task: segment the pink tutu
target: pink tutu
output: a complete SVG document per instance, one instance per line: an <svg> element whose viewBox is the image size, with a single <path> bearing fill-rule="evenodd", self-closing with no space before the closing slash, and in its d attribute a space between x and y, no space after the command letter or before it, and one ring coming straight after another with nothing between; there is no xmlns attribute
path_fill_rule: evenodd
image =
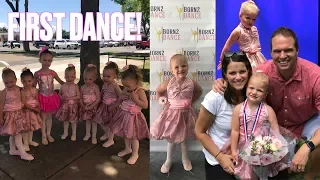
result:
<svg viewBox="0 0 320 180"><path fill-rule="evenodd" d="M63 102L61 106L57 112L55 116L56 116L57 120L62 121L67 121L72 123L80 121L79 120L79 102L75 100L71 100Z"/></svg>
<svg viewBox="0 0 320 180"><path fill-rule="evenodd" d="M15 136L20 133L28 132L28 128L26 118L25 120L25 115L22 110L19 110L15 111L4 111L3 114L4 124L2 125L0 125L0 135L5 136Z"/></svg>
<svg viewBox="0 0 320 180"><path fill-rule="evenodd" d="M38 98L39 96L40 110L43 112L48 112L55 113L58 109L60 106L60 99L58 95L54 92L55 93L51 96L43 96L43 95L39 93Z"/></svg>

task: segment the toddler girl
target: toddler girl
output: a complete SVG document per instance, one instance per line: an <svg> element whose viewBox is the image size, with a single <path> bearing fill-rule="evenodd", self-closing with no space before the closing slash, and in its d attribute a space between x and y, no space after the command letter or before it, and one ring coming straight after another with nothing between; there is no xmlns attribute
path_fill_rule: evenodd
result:
<svg viewBox="0 0 320 180"><path fill-rule="evenodd" d="M39 87L39 99L41 115L42 121L43 121L41 130L42 132L42 144L47 146L48 142L52 143L55 141L51 135L52 121L52 115L59 109L60 103L59 97L54 90L54 78L61 84L65 83L59 78L59 77L55 71L50 69L51 64L53 60L53 56L51 52L45 47L39 53L39 57L40 57L39 61L41 64L41 69L35 73L34 79L35 79Z"/></svg>
<svg viewBox="0 0 320 180"><path fill-rule="evenodd" d="M72 127L72 133L71 140L74 141L76 140L76 132L77 124L76 124L79 120L78 112L79 107L80 91L78 85L74 83L76 76L76 72L75 67L73 64L69 64L67 68L65 70L65 77L66 83L63 84L60 89L59 94L61 101L62 99L62 104L58 111L57 110L56 116L57 120L64 122L64 132L62 136L61 137L63 140L67 138L68 134L69 123L71 123Z"/></svg>
<svg viewBox="0 0 320 180"><path fill-rule="evenodd" d="M164 98L166 92L168 98L166 106L152 125L150 130L152 138L159 140L166 139L168 142L167 159L161 168L161 173L168 173L172 164L172 157L175 146L175 144L181 144L182 160L183 167L187 171L191 171L192 165L188 157L188 149L185 141L189 138L195 138L194 130L197 117L196 111L192 108L192 103L196 101L202 94L202 88L194 81L187 77L188 71L188 59L183 55L177 54L170 58L170 67L174 77L169 80L162 83L156 90L158 97Z"/></svg>
<svg viewBox="0 0 320 180"><path fill-rule="evenodd" d="M255 133L265 135L269 134L270 127L275 132L280 133L280 128L277 122L276 115L274 111L270 106L263 102L267 94L269 86L269 82L268 78L264 73L259 72L252 75L248 83L246 94L247 99L242 103L236 106L235 106L232 117L231 142L231 153L236 163L235 170L235 176L241 179L257 179L257 177L249 164L238 157L240 152L246 144ZM278 174L278 172L283 170L287 168L287 164L284 159L272 164L269 169L269 177L272 177ZM281 132L288 131L281 127ZM226 145L221 150L225 149Z"/></svg>
<svg viewBox="0 0 320 180"><path fill-rule="evenodd" d="M90 64L85 68L84 73L84 80L85 84L81 87L81 96L80 103L81 107L80 112L80 120L85 120L86 122L86 134L83 140L86 141L91 137L90 133L91 129L91 125L92 127L92 144L96 144L97 142L96 136L97 130L97 124L93 119L94 116L97 110L97 107L100 101L100 91L99 87L95 83L97 76L97 69L95 65Z"/></svg>
<svg viewBox="0 0 320 180"><path fill-rule="evenodd" d="M253 71L254 72L256 68L259 64L264 63L266 60L262 53L261 54L261 49L258 31L254 24L258 15L259 10L256 4L251 0L249 0L242 3L239 14L240 20L240 24L232 31L223 48L220 58L220 64L218 65L218 69L221 69L222 61L224 57L224 53L228 52L232 45L236 42L238 43L240 50L246 52L247 56L250 61Z"/></svg>
<svg viewBox="0 0 320 180"><path fill-rule="evenodd" d="M113 109L121 104L121 108L116 111L113 117L114 124L111 127L112 132L116 135L124 138L125 144L125 149L117 154L119 157L123 157L131 153L132 153L131 157L127 161L128 164L135 164L138 159L139 155L138 153L139 149L139 140L149 137L149 132L147 122L144 116L140 109L148 109L148 101L144 89L141 88L143 76L140 70L137 66L133 65L128 65L123 68L124 72L123 72L121 77L121 81L124 87L122 94L114 105L110 108Z"/></svg>
<svg viewBox="0 0 320 180"><path fill-rule="evenodd" d="M23 136L24 146L26 151L30 151L29 145L36 147L38 146L38 143L37 143L32 140L33 136L33 131L35 131L41 128L42 126L42 121L40 117L40 107L38 99L38 90L34 87L33 86L33 73L28 68L24 68L21 74L21 80L23 85L23 89L21 91L22 102L23 102L25 109L25 117L27 121L27 124L28 132L24 133Z"/></svg>
<svg viewBox="0 0 320 180"><path fill-rule="evenodd" d="M21 159L30 161L34 159L34 157L26 152L23 145L22 140L22 133L27 132L27 126L24 113L22 109L23 108L23 104L21 100L21 95L20 88L16 85L17 79L15 74L12 70L8 68L4 68L2 74L2 78L5 86L4 90L0 91L0 135L5 136L9 136L9 143L10 147L9 154L12 155L20 155ZM16 146L18 149L17 151Z"/></svg>
<svg viewBox="0 0 320 180"><path fill-rule="evenodd" d="M122 92L119 86L115 80L118 77L119 73L118 65L115 62L109 61L104 68L103 73L103 78L104 84L101 91L102 101L99 107L93 120L94 121L101 125L104 130L105 134L99 139L103 141L108 138L108 141L103 144L103 147L109 147L113 145L114 143L114 139L113 141L114 136L110 130L110 125L112 124L112 120L114 113L116 109L111 109L113 102L114 104Z"/></svg>

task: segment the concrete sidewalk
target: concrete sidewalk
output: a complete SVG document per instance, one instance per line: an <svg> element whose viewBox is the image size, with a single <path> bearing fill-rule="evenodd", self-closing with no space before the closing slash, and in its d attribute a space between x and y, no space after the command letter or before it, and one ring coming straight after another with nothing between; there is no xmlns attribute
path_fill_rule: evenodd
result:
<svg viewBox="0 0 320 180"><path fill-rule="evenodd" d="M85 122L79 123L77 130L77 140L74 142L70 140L70 136L65 140L61 140L60 138L63 133L63 124L54 120L52 131L52 135L55 140L55 142L46 146L40 145L37 147L31 147L30 153L34 155L35 160L30 162L20 160L19 156L10 156L8 153L9 150L8 137L0 137L0 179L3 180L105 180L109 179L126 180L134 179L135 180L145 180L150 179L149 170L149 141L147 140L140 141L139 158L135 165L130 165L125 162L129 157L129 155L123 158L117 157L117 153L124 148L124 144L123 140L119 138L115 138L115 144L107 149L102 147L102 142L99 141L96 145L91 144L91 140L86 142L82 140L85 134ZM39 130L34 133L34 141L40 142L41 138L41 132ZM103 134L100 127L97 135L98 139ZM70 128L69 134L71 134L71 130Z"/></svg>

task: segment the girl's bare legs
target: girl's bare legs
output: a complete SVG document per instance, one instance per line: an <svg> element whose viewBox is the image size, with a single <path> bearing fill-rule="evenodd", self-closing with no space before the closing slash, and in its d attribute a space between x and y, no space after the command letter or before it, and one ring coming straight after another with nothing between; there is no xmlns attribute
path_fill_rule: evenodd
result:
<svg viewBox="0 0 320 180"><path fill-rule="evenodd" d="M38 143L33 141L33 131L30 131L28 134L28 139L29 145L36 147L39 145Z"/></svg>
<svg viewBox="0 0 320 180"><path fill-rule="evenodd" d="M12 155L20 155L20 153L16 148L14 137L15 136L10 136L9 139L9 147L10 145L9 154Z"/></svg>
<svg viewBox="0 0 320 180"><path fill-rule="evenodd" d="M105 133L104 135L100 137L101 142L102 141L105 141L108 137L109 132L107 127L103 125L101 125L101 126Z"/></svg>
<svg viewBox="0 0 320 180"><path fill-rule="evenodd" d="M42 126L41 130L42 136L42 143L43 145L47 145L48 143L46 132L47 116L47 114L42 112L41 111Z"/></svg>
<svg viewBox="0 0 320 180"><path fill-rule="evenodd" d="M51 137L52 122L52 113L49 113L47 117L47 137L49 142L52 143L54 142L54 140L52 136Z"/></svg>
<svg viewBox="0 0 320 180"><path fill-rule="evenodd" d="M182 160L183 166L186 171L191 171L192 169L192 165L190 159L188 157L188 148L186 142L182 142L181 145Z"/></svg>
<svg viewBox="0 0 320 180"><path fill-rule="evenodd" d="M68 135L69 122L68 121L64 121L63 126L64 128L64 132L62 136L61 137L62 140L66 139Z"/></svg>
<svg viewBox="0 0 320 180"><path fill-rule="evenodd" d="M108 132L109 130L109 134L108 141L103 144L102 146L106 148L107 148L113 145L114 143L114 135L111 131L110 128L106 127L104 128L109 129Z"/></svg>
<svg viewBox="0 0 320 180"><path fill-rule="evenodd" d="M90 135L91 129L91 122L92 121L88 120L86 122L86 134L84 138L82 139L85 141L90 140L88 139L92 136Z"/></svg>
<svg viewBox="0 0 320 180"><path fill-rule="evenodd" d="M127 163L132 165L135 164L139 157L139 153L138 155L139 149L139 141L137 140L131 140L132 148L132 153L131 157L127 160Z"/></svg>
<svg viewBox="0 0 320 180"><path fill-rule="evenodd" d="M97 123L93 121L91 122L92 124L92 144L97 144L97 140L96 136L97 132Z"/></svg>
<svg viewBox="0 0 320 180"><path fill-rule="evenodd" d="M175 144L173 143L168 143L167 148L167 158L163 165L162 164L161 171L163 173L168 173L170 170L172 163L172 156L175 148Z"/></svg>
<svg viewBox="0 0 320 180"><path fill-rule="evenodd" d="M28 133L24 133L22 134L23 142L24 149L26 152L30 151L29 142L28 137L29 139L29 133L27 132Z"/></svg>
<svg viewBox="0 0 320 180"><path fill-rule="evenodd" d="M17 147L20 154L21 159L30 161L34 159L35 158L31 155L25 152L24 147L22 141L22 136L23 135L19 134L15 136L14 139L16 147Z"/></svg>
<svg viewBox="0 0 320 180"><path fill-rule="evenodd" d="M131 142L130 140L125 138L124 140L125 142L125 149L118 153L119 158L120 157L123 157L131 153L132 153Z"/></svg>
<svg viewBox="0 0 320 180"><path fill-rule="evenodd" d="M78 123L74 122L70 124L72 124L72 134L71 139L72 141L76 141L76 136L77 124Z"/></svg>

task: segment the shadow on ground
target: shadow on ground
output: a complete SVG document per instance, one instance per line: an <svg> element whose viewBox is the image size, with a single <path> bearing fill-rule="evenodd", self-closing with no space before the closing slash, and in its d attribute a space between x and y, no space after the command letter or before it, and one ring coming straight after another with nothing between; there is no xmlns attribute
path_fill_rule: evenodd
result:
<svg viewBox="0 0 320 180"><path fill-rule="evenodd" d="M82 140L85 134L85 122L79 123L77 131L77 141L73 142L70 140L70 136L65 140L61 140L60 138L63 132L63 124L54 120L52 132L55 142L46 146L32 147L30 153L35 156L35 160L31 162L28 162L20 160L19 156L10 156L8 153L9 150L8 137L0 137L0 180L71 180L75 179L80 180L98 180L111 179L128 180L133 178L139 180L145 180L149 179L149 140L144 140L140 142L139 159L135 165L128 165L126 162L129 156L122 158L117 157L117 153L123 149L124 143L121 138L115 138L115 145L107 149L102 147L102 142L99 141L96 145L91 144L91 140L86 142ZM40 143L41 134L40 129L34 133L34 140ZM102 130L99 128L97 137L99 138L102 134ZM71 129L69 133L71 135Z"/></svg>

